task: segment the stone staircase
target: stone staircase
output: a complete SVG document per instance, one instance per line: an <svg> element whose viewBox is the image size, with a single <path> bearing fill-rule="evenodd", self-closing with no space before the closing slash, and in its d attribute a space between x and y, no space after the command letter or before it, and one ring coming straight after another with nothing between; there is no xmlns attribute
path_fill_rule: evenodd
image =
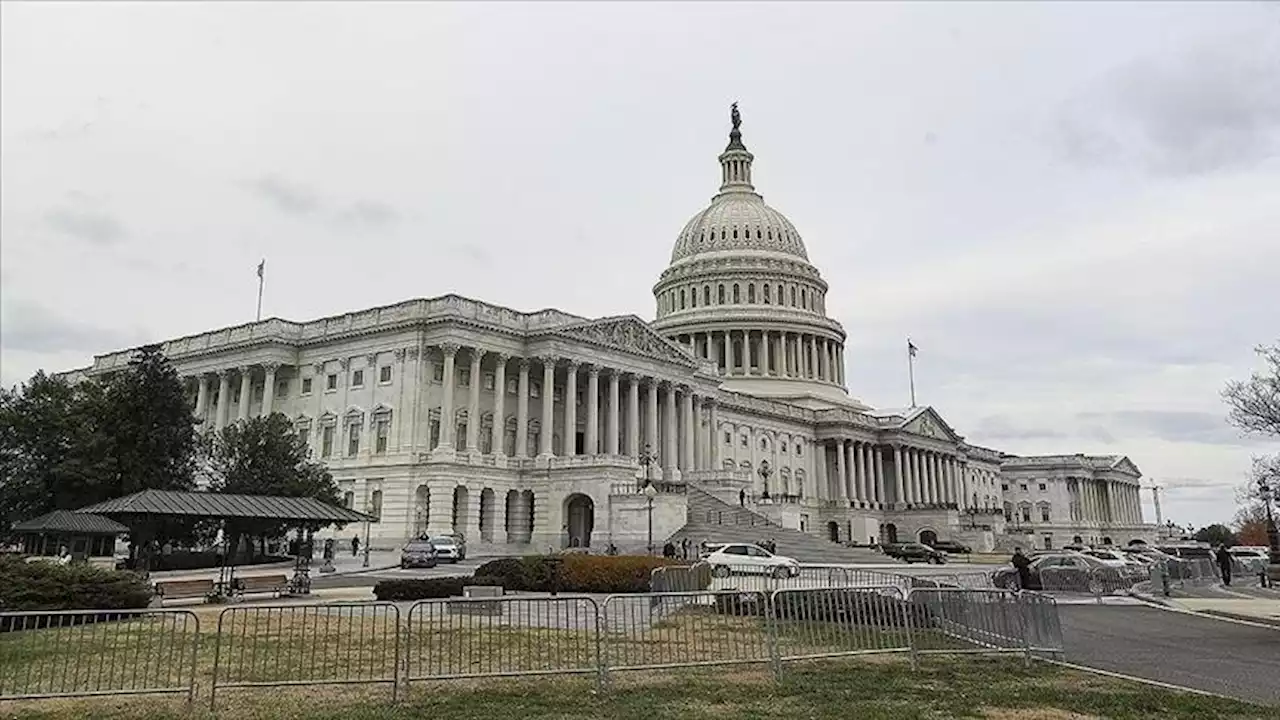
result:
<svg viewBox="0 0 1280 720"><path fill-rule="evenodd" d="M776 541L778 554L794 558L804 564L882 564L895 562L885 556L866 549L848 548L799 530L786 528L747 508L725 502L690 483L687 487L687 521L685 526L671 536L671 541L677 544L686 537L695 545L703 541L714 543L756 543L769 539Z"/></svg>

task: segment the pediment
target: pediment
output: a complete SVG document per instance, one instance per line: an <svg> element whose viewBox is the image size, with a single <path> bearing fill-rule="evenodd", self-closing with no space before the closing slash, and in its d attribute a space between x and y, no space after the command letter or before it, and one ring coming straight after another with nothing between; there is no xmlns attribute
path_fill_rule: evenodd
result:
<svg viewBox="0 0 1280 720"><path fill-rule="evenodd" d="M680 346L664 338L636 316L619 316L556 329L555 334L566 338L605 346L659 360L678 364L693 369L697 369L697 362Z"/></svg>
<svg viewBox="0 0 1280 720"><path fill-rule="evenodd" d="M1130 474L1136 477L1141 477L1142 473L1132 461L1125 456L1121 456L1112 466L1112 469L1126 474Z"/></svg>
<svg viewBox="0 0 1280 720"><path fill-rule="evenodd" d="M930 407L926 407L918 409L906 418L901 428L903 432L949 442L957 442L963 439Z"/></svg>

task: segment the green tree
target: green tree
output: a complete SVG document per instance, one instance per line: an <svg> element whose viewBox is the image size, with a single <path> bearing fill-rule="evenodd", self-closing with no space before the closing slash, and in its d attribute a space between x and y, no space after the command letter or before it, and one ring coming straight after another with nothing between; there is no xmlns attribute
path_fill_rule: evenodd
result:
<svg viewBox="0 0 1280 720"><path fill-rule="evenodd" d="M229 494L270 495L314 498L333 505L341 504L338 487L324 465L310 460L307 446L298 436L291 422L282 414L276 413L269 416L250 419L246 422L229 425L209 436L205 466L212 491ZM289 528L317 531L324 525L300 525L276 521L239 521L228 523L224 532L230 547L238 547L240 537L245 536L264 542L266 538L282 536Z"/></svg>
<svg viewBox="0 0 1280 720"><path fill-rule="evenodd" d="M1228 417L1229 422L1248 433L1280 437L1280 343L1274 346L1259 346L1256 351L1263 361L1263 367L1246 380L1229 382L1223 392L1223 397L1230 409Z"/></svg>
<svg viewBox="0 0 1280 720"><path fill-rule="evenodd" d="M106 466L102 456L95 453L95 437L99 430L97 419L89 410L95 403L98 388L91 383L71 384L63 379L49 376L40 371L24 384L14 389L0 388L0 532L6 531L13 523L32 518L55 509L72 509L108 498L102 480Z"/></svg>
<svg viewBox="0 0 1280 720"><path fill-rule="evenodd" d="M94 437L96 448L107 460L107 476L103 479L110 497L119 497L147 489L190 490L194 488L197 448L194 421L187 394L177 373L156 344L140 348L125 370L110 377L103 385L101 392L86 397L90 413L96 417L99 430Z"/></svg>
<svg viewBox="0 0 1280 720"><path fill-rule="evenodd" d="M1193 537L1194 540L1208 543L1213 546L1224 544L1228 546L1239 544L1235 533L1227 526L1220 524L1215 524L1204 527L1197 531Z"/></svg>

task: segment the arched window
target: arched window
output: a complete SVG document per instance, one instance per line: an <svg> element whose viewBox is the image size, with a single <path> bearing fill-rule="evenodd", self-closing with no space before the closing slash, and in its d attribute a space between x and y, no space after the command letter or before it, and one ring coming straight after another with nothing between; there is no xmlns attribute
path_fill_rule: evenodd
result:
<svg viewBox="0 0 1280 720"><path fill-rule="evenodd" d="M768 446L768 442L767 438L761 438L760 445L760 449L763 451L768 451L769 447Z"/></svg>
<svg viewBox="0 0 1280 720"><path fill-rule="evenodd" d="M763 300L763 304L771 304L771 284L765 283L762 288Z"/></svg>
<svg viewBox="0 0 1280 720"><path fill-rule="evenodd" d="M725 287L722 283L718 287L718 304L725 304L726 300L726 296Z"/></svg>
<svg viewBox="0 0 1280 720"><path fill-rule="evenodd" d="M695 308L698 306L698 293L696 288L691 288L690 293L690 298L691 306Z"/></svg>
<svg viewBox="0 0 1280 720"><path fill-rule="evenodd" d="M680 303L679 307L683 310L686 306L686 293L684 289L681 288L679 298L680 296Z"/></svg>
<svg viewBox="0 0 1280 720"><path fill-rule="evenodd" d="M703 289L703 303L705 307L711 305L711 297L710 286L706 285Z"/></svg>
<svg viewBox="0 0 1280 720"><path fill-rule="evenodd" d="M747 300L748 304L755 304L755 283L748 284L747 296Z"/></svg>
<svg viewBox="0 0 1280 720"><path fill-rule="evenodd" d="M738 283L734 283L732 290L732 298L733 304L740 304L740 287Z"/></svg>
<svg viewBox="0 0 1280 720"><path fill-rule="evenodd" d="M790 304L793 308L797 303L796 290L796 286L791 286L790 291Z"/></svg>

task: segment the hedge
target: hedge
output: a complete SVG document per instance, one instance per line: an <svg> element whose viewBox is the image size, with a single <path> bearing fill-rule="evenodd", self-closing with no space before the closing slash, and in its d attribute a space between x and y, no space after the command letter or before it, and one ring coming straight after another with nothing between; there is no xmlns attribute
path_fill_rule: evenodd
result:
<svg viewBox="0 0 1280 720"><path fill-rule="evenodd" d="M131 572L102 569L87 564L75 563L63 565L47 561L26 562L23 558L7 556L0 559L0 611L68 610L79 609L123 610L147 607L153 596L149 585L141 576Z"/></svg>
<svg viewBox="0 0 1280 720"><path fill-rule="evenodd" d="M377 582L373 592L378 601L408 601L455 597L462 596L464 586L502 586L501 579L481 576L469 577L455 577L385 580Z"/></svg>
<svg viewBox="0 0 1280 720"><path fill-rule="evenodd" d="M682 564L677 560L647 556L598 556L574 554L554 557L560 563L558 582L554 582L554 589L563 592L596 593L640 593L650 591L650 575L655 568ZM490 561L476 569L476 576L500 580L503 587L509 591L550 592L553 588L553 558L549 556L529 556L522 558L507 558Z"/></svg>

